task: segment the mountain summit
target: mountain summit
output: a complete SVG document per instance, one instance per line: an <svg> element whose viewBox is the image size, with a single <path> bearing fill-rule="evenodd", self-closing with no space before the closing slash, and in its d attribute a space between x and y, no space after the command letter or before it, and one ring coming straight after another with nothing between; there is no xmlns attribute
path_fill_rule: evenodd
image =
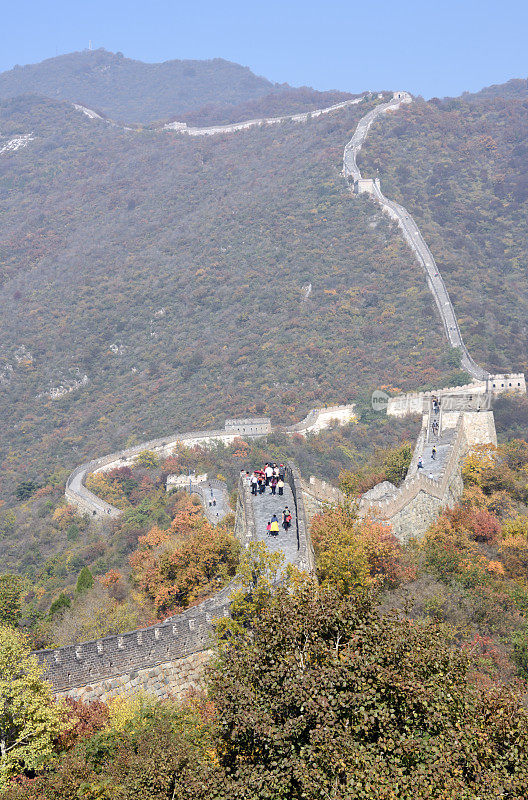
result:
<svg viewBox="0 0 528 800"><path fill-rule="evenodd" d="M151 64L127 58L120 53L113 53L101 48L93 51L85 50L55 57L33 65L19 66L0 74L0 98L7 98L23 94L32 93L81 104L123 121L148 123L155 120L184 114L211 103L226 105L238 104L253 100L277 90L279 86L252 73L249 68L220 58L205 61L191 60L175 60Z"/></svg>

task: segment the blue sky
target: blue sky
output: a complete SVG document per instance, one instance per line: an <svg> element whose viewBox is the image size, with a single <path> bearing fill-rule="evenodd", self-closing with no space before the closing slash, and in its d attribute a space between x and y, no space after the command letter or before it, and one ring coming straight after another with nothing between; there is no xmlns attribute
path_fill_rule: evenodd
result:
<svg viewBox="0 0 528 800"><path fill-rule="evenodd" d="M311 85L319 89L340 89L358 92L367 89L401 88L426 97L456 95L465 90L474 91L486 85L528 75L528 1L442 0L362 1L321 0L317 2L238 0L96 0L4 0L0 36L0 71L87 47L91 39L94 48L103 47L145 61L161 61L174 58L210 58L219 56L241 63L274 81Z"/></svg>

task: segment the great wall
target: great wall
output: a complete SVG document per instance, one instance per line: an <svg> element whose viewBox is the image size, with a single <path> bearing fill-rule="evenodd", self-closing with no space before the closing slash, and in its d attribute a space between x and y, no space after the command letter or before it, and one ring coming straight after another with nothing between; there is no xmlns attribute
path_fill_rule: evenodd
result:
<svg viewBox="0 0 528 800"><path fill-rule="evenodd" d="M355 133L344 149L343 176L351 182L354 194L369 194L399 227L423 270L441 318L449 345L460 352L462 366L474 380L465 386L385 398L387 415L422 414L422 425L405 481L398 487L384 481L362 497L357 507L360 515L373 514L388 523L401 541L423 534L442 506L451 505L462 495L461 460L473 445L497 444L491 401L495 395L512 392L527 393L524 374L491 375L472 360L463 341L452 304L433 256L409 213L404 208L383 196L378 179L363 178L355 160L375 119L412 101L410 94L399 92L388 102L381 103L359 120ZM157 625L118 636L36 652L57 695L106 700L117 695L145 691L160 697L181 696L198 683L210 654L213 619L228 614L232 583L203 603ZM117 517L121 512L89 491L84 484L87 474L132 463L139 453L149 449L160 455L169 455L178 444L212 446L218 443L230 444L238 438L264 437L273 431L269 419L227 420L223 430L190 432L150 441L79 466L68 478L65 494L68 501L97 519ZM289 504L293 519L291 537L283 536L272 545L284 553L287 561L310 573L314 571L314 558L309 532L309 518L326 502L338 502L346 500L335 487L312 476L304 482L293 464L288 464L284 503ZM244 476L239 479L234 533L243 545L264 539L265 520L270 512L269 503L259 504L251 494ZM199 136L236 132L260 125L289 121L304 122L313 117L336 112L361 101L363 96L322 110L283 117L253 120L231 125L191 129L176 122L164 127L177 133ZM316 433L333 423L347 424L355 418L353 405L312 410L302 423L285 430L290 433ZM189 490L198 493L208 514L207 495L203 484L190 480ZM83 107L75 106L92 119L100 116ZM222 492L217 484L210 491Z"/></svg>

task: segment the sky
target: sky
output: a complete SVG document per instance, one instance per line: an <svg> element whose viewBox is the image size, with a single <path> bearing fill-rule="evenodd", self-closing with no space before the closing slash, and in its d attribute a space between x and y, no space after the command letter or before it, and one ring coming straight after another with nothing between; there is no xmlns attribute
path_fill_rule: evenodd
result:
<svg viewBox="0 0 528 800"><path fill-rule="evenodd" d="M188 58L203 59L222 57L242 64L273 81L312 86L319 90L338 89L353 92L380 89L403 89L425 97L456 95L513 78L528 77L528 0L453 0L393 1L289 0L185 0L25 0L3 1L0 37L0 71L89 47L123 52L125 56L149 62Z"/></svg>

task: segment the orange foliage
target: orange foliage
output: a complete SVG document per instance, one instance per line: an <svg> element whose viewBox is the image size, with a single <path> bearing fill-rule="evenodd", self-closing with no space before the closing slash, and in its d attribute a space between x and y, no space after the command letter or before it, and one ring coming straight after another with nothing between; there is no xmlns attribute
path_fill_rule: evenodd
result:
<svg viewBox="0 0 528 800"><path fill-rule="evenodd" d="M320 579L332 583L345 593L356 587L382 586L393 587L405 579L400 561L401 548L389 527L384 523L370 518L360 519L345 505L330 508L315 516L312 522L312 538L317 555L317 566Z"/></svg>
<svg viewBox="0 0 528 800"><path fill-rule="evenodd" d="M204 518L201 507L195 505L187 494L177 495L174 518L168 531L153 527L146 536L140 537L138 549L129 557L133 580L140 590L153 600L159 617L185 609L200 597L218 589L235 571L238 560L239 543L225 531L213 528Z"/></svg>
<svg viewBox="0 0 528 800"><path fill-rule="evenodd" d="M112 569L103 575L104 576L99 577L99 581L103 586L107 588L118 583L122 580L122 576L116 569Z"/></svg>

